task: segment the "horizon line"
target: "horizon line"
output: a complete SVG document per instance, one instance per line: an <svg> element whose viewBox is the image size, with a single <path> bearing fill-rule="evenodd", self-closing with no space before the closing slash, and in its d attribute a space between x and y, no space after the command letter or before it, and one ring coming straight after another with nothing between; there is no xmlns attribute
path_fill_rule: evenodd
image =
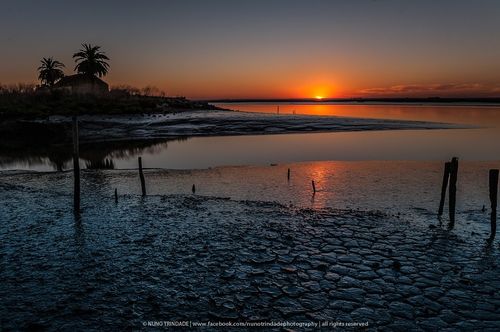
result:
<svg viewBox="0 0 500 332"><path fill-rule="evenodd" d="M361 103L370 102L384 102L407 103L430 102L440 103L467 102L492 103L500 103L500 96L494 97L443 97L435 96L433 97L356 97L334 98L320 98L322 99L314 98L205 98L193 99L196 100L214 103L263 102L275 103L286 102L309 102L314 103L337 102L357 102Z"/></svg>

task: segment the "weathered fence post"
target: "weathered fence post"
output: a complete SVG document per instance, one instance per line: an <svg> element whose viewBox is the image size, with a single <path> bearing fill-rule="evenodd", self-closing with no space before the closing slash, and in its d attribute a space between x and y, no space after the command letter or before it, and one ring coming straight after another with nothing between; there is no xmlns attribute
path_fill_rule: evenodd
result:
<svg viewBox="0 0 500 332"><path fill-rule="evenodd" d="M442 216L446 195L450 173L451 163L446 161L445 165L442 184L441 196L438 214L439 217Z"/></svg>
<svg viewBox="0 0 500 332"><path fill-rule="evenodd" d="M289 182L290 178L291 173L289 172L291 172L290 169L291 168L288 168L287 175L287 179Z"/></svg>
<svg viewBox="0 0 500 332"><path fill-rule="evenodd" d="M142 163L142 158L140 157L138 157L139 169L140 183L141 181L142 196L146 196L146 191L145 180L143 172Z"/></svg>
<svg viewBox="0 0 500 332"><path fill-rule="evenodd" d="M313 194L317 193L316 192L315 182L316 181L312 180L312 184Z"/></svg>
<svg viewBox="0 0 500 332"><path fill-rule="evenodd" d="M78 120L75 115L72 119L73 144L73 160L74 182L74 214L80 214L80 177L79 154L79 139Z"/></svg>
<svg viewBox="0 0 500 332"><path fill-rule="evenodd" d="M499 169L491 169L489 172L489 193L491 205L491 231L490 240L493 240L496 234L496 225L497 203L498 189L499 173Z"/></svg>
<svg viewBox="0 0 500 332"><path fill-rule="evenodd" d="M115 188L114 195L115 199L115 203L118 203L118 195L117 188Z"/></svg>
<svg viewBox="0 0 500 332"><path fill-rule="evenodd" d="M458 172L458 158L454 157L450 164L450 173L449 196L449 213L450 223L449 227L453 229L455 221L456 197Z"/></svg>

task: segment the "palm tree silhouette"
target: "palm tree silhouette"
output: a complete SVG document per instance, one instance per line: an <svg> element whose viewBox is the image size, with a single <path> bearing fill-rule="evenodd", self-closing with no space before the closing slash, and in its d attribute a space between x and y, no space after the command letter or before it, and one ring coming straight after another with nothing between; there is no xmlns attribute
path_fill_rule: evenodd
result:
<svg viewBox="0 0 500 332"><path fill-rule="evenodd" d="M56 60L51 57L47 58L43 58L41 61L41 65L38 67L39 75L38 77L42 84L50 86L53 86L56 81L65 76L61 68L65 67L64 64Z"/></svg>
<svg viewBox="0 0 500 332"><path fill-rule="evenodd" d="M78 52L73 54L73 58L75 58L76 66L74 70L80 73L92 76L96 75L100 77L104 76L108 73L109 65L106 60L110 60L105 54L104 52L100 51L100 46L94 46L90 44L82 44L82 48Z"/></svg>

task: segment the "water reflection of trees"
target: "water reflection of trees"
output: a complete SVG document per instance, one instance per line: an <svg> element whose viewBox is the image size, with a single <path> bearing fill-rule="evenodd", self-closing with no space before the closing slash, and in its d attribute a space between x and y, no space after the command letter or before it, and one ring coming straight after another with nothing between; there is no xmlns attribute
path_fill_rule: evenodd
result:
<svg viewBox="0 0 500 332"><path fill-rule="evenodd" d="M87 169L114 169L115 167L114 161L111 159L107 159L107 158L103 160L89 160L85 161L86 170Z"/></svg>
<svg viewBox="0 0 500 332"><path fill-rule="evenodd" d="M115 169L115 159L129 159L145 153L152 154L158 153L168 148L168 141L184 141L188 138L178 138L176 139L164 139L129 141L121 141L105 142L85 143L80 145L80 159L83 160L87 169ZM4 145L0 146L0 168L8 168L17 165L25 165L29 167L33 167L41 165L49 166L58 171L61 171L72 167L72 145L46 145L48 146L19 145L13 146L12 144L7 146Z"/></svg>

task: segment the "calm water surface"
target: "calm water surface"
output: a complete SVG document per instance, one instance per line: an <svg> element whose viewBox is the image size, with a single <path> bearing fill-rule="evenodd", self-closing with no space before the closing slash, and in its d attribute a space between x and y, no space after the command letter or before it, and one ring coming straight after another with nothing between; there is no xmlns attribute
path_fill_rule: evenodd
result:
<svg viewBox="0 0 500 332"><path fill-rule="evenodd" d="M145 174L148 195L190 194L194 183L197 195L223 197L239 200L262 201L275 201L282 204L315 209L328 208L371 210L379 210L392 214L401 214L402 218L416 222L437 223L436 214L439 202L443 168L443 162L405 161L317 161L261 166L227 166L205 169L183 170L146 169ZM500 162L485 162L467 161L460 164L457 199L457 231L481 232L485 234L489 232L488 170L492 168L500 168ZM87 206L94 206L92 202L96 190L110 201L114 201L114 191L116 187L120 195L140 195L140 183L137 170L82 170L82 205ZM0 173L0 182L20 184L29 188L44 190L48 187L57 184L58 191L71 198L72 193L72 172L13 172L5 171ZM317 192L313 194L311 180L315 181ZM286 178L288 167L291 171L290 181ZM447 220L447 209L443 220Z"/></svg>
<svg viewBox="0 0 500 332"><path fill-rule="evenodd" d="M115 187L122 194L139 194L140 190L137 173L137 156L143 157L149 194L191 194L192 184L196 184L196 194L224 197L241 200L262 200L313 208L331 207L378 210L411 215L413 220L435 219L442 177L443 161L455 156L460 157L458 204L459 224L472 226L459 229L487 232L489 226L488 169L500 167L500 107L488 106L442 105L316 105L280 104L279 113L311 114L461 123L478 126L474 129L446 130L411 130L389 131L217 137L202 137L117 147L113 145L103 148L96 146L82 148L83 188L98 185L112 197ZM66 170L71 168L70 158L50 149L33 155L21 151L19 156L11 154L0 158L0 181L17 183L21 178L23 184L32 187L43 187L45 182L60 178L62 191L71 191L71 173L62 172L42 175L19 174L7 170L22 169L43 171ZM265 104L221 105L242 111L277 112L277 105ZM316 182L318 192L312 196L311 180ZM292 175L289 182L285 176L289 167ZM109 170L88 171L87 168Z"/></svg>

